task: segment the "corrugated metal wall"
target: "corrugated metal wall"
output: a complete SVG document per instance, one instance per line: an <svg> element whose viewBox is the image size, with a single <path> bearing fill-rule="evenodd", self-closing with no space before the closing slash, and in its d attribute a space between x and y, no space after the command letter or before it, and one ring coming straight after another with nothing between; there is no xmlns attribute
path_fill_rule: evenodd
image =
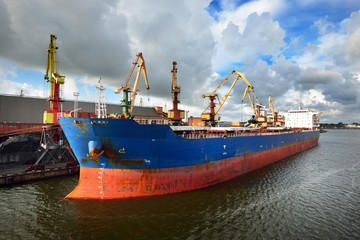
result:
<svg viewBox="0 0 360 240"><path fill-rule="evenodd" d="M19 122L26 123L41 123L43 120L43 111L50 109L50 103L45 99L26 97L0 95L0 122L11 122L15 123ZM95 112L95 103L85 102L80 102L79 100L78 106L81 112ZM74 108L74 102L72 101L61 102L64 111L72 111ZM120 102L119 105L107 104L107 113L120 112Z"/></svg>

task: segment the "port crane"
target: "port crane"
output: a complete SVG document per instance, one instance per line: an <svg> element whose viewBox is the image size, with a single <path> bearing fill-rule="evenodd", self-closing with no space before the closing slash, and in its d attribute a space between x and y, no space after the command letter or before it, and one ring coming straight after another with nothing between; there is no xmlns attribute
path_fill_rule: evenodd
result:
<svg viewBox="0 0 360 240"><path fill-rule="evenodd" d="M144 76L147 91L149 89L150 89L147 76L145 62L142 54L141 52L136 55L136 60L132 63L133 65L125 83L123 87L114 90L115 93L118 94L122 91L123 91L123 102L122 106L123 110L123 115L128 116L130 116L132 112L135 101L136 96L138 91L140 91L138 88L139 81L141 73L142 71ZM130 90L132 85L128 84L131 77L133 73L135 68L138 65L138 70L132 91ZM129 99L129 94L131 91L130 102ZM137 63L140 59L140 63L139 64Z"/></svg>
<svg viewBox="0 0 360 240"><path fill-rule="evenodd" d="M43 123L58 123L57 119L59 112L61 116L61 110L59 108L59 103L62 101L60 97L60 85L65 83L65 76L61 75L58 71L58 64L57 60L56 51L59 48L55 44L56 36L51 34L50 37L50 42L49 46L47 50L48 54L46 72L44 79L50 82L50 94L48 100L50 103L50 109L44 112L43 119Z"/></svg>
<svg viewBox="0 0 360 240"><path fill-rule="evenodd" d="M248 95L250 104L253 111L254 115L257 115L257 111L256 109L252 98L251 95L251 93L256 100L256 106L261 106L261 105L253 90L255 88L250 84L248 84L248 85L245 89L242 100L243 103L246 96L247 95Z"/></svg>
<svg viewBox="0 0 360 240"><path fill-rule="evenodd" d="M46 123L42 130L42 135L39 148L36 152L42 152L33 165L29 167L26 171L39 170L44 169L44 162L51 160L56 161L63 158L68 153L75 161L76 158L70 149L66 149L69 145L63 132L60 128L59 123L57 118L69 116L70 112L64 112L59 107L59 103L62 102L60 95L60 85L65 83L65 77L58 72L58 65L56 51L58 48L55 43L56 39L57 39L55 35L50 34L50 42L47 50L48 54L46 72L44 79L50 83L50 93L48 101L50 102L50 110L44 111L43 118L43 123Z"/></svg>
<svg viewBox="0 0 360 240"><path fill-rule="evenodd" d="M200 118L204 121L209 122L212 126L214 123L216 114L218 113L222 106L225 102L236 82L237 82L240 77L246 84L251 85L248 81L240 72L233 70L223 81L212 93L206 95L202 95L202 98L209 97L210 101L210 113L202 113ZM230 77L230 76L234 74L236 74L236 76L232 84L220 102L220 100L217 93L216 93L220 88ZM214 101L217 97L219 101L219 105L215 111L215 105Z"/></svg>
<svg viewBox="0 0 360 240"><path fill-rule="evenodd" d="M178 103L180 103L180 101L178 97L178 94L180 94L180 90L181 90L180 86L177 86L177 68L176 66L177 64L174 60L173 65L173 69L171 70L172 74L172 88L171 86L172 95L173 109L168 111L168 117L172 122L173 125L179 125L181 121L185 116L184 117L185 113L184 110L179 110L178 107Z"/></svg>
<svg viewBox="0 0 360 240"><path fill-rule="evenodd" d="M245 89L242 99L242 102L244 102L245 97L248 96L250 104L257 122L261 123L262 125L266 125L266 121L267 121L266 117L266 113L264 109L263 111L261 108L265 109L267 107L263 105L262 105L256 95L254 91L254 87L248 82L246 82L248 85ZM256 101L255 105L254 102L252 98L252 95Z"/></svg>
<svg viewBox="0 0 360 240"><path fill-rule="evenodd" d="M284 121L284 119L283 115L279 115L279 111L277 111L277 110L274 103L273 99L271 95L270 94L268 100L269 104L269 108L270 112L269 122L274 125L277 126L281 126Z"/></svg>
<svg viewBox="0 0 360 240"><path fill-rule="evenodd" d="M269 104L270 116L269 120L271 119L274 124L276 124L277 120L278 112L275 106L273 99L271 95L270 94L268 100Z"/></svg>

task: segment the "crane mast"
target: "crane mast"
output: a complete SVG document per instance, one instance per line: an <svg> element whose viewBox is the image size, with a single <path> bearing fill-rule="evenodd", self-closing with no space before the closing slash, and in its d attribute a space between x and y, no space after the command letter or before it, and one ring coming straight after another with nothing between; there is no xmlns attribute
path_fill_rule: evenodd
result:
<svg viewBox="0 0 360 240"><path fill-rule="evenodd" d="M123 115L128 116L130 116L132 112L135 101L136 95L137 95L137 91L141 91L138 88L139 81L141 73L142 71L143 73L146 86L146 89L150 89L147 76L145 62L142 54L141 52L136 55L136 60L132 63L133 65L125 83L123 87L114 90L115 93L118 94L122 91L123 91L123 101L122 105L123 109ZM128 84L131 77L133 73L135 68L137 64L139 69L138 70L134 84L132 91L130 90L132 85ZM131 91L130 102L129 99L129 95ZM140 60L140 64L138 66L138 64L139 58Z"/></svg>
<svg viewBox="0 0 360 240"><path fill-rule="evenodd" d="M178 107L178 103L180 103L180 100L178 99L178 95L180 92L181 88L178 86L177 85L177 68L176 66L177 64L174 60L173 65L173 69L171 70L172 74L172 85L171 89L172 91L172 95L173 109L168 111L168 118L171 120L173 125L179 125L181 121L184 117L184 110L179 110Z"/></svg>
<svg viewBox="0 0 360 240"><path fill-rule="evenodd" d="M58 123L57 119L58 115L62 116L61 111L59 108L59 103L62 102L60 95L60 85L65 83L65 79L64 81L65 76L59 74L58 69L56 51L59 48L55 44L55 40L57 39L55 35L50 35L50 42L49 46L47 50L48 54L46 72L44 79L50 82L50 94L48 100L50 103L50 109L44 112L43 119L43 123Z"/></svg>

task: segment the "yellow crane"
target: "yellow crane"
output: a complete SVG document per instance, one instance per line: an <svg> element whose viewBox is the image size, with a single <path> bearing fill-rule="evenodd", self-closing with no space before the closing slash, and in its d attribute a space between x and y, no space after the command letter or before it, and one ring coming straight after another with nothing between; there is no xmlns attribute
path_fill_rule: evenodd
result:
<svg viewBox="0 0 360 240"><path fill-rule="evenodd" d="M270 112L269 122L271 122L271 124L277 125L278 119L277 120L278 114L278 112L275 106L273 99L271 95L270 94L268 100L269 104L269 108Z"/></svg>
<svg viewBox="0 0 360 240"><path fill-rule="evenodd" d="M278 112L275 106L273 99L271 95L270 94L268 100L269 104L269 108L271 115L271 116L274 120L275 123L276 121L276 120Z"/></svg>
<svg viewBox="0 0 360 240"><path fill-rule="evenodd" d="M55 43L56 39L56 36L51 34L50 37L50 42L49 46L47 50L48 51L48 55L46 71L44 78L47 82L50 82L50 93L48 101L50 102L50 109L44 112L43 119L43 123L58 123L57 116L61 111L59 108L59 103L62 101L60 97L60 85L65 83L65 76L61 75L58 71L58 64L57 60L56 51L58 48Z"/></svg>
<svg viewBox="0 0 360 240"><path fill-rule="evenodd" d="M260 103L253 90L254 88L250 83L246 88L243 95L242 101L243 103L246 96L247 95L248 95L250 104L252 108L254 115L257 115L257 112L253 101L250 93L250 91L256 100L256 105L259 106L263 106Z"/></svg>
<svg viewBox="0 0 360 240"><path fill-rule="evenodd" d="M233 70L223 81L212 93L206 95L202 95L203 98L208 97L209 97L210 101L210 113L202 113L200 118L204 121L210 122L212 125L215 121L215 117L217 113L218 113L222 106L225 102L235 84L238 80L240 78L246 83L251 86L251 85L248 81L240 72ZM232 84L221 101L216 93L220 88L234 73L237 75L234 80ZM216 97L218 98L219 102L219 104L215 112L215 105L214 101Z"/></svg>
<svg viewBox="0 0 360 240"><path fill-rule="evenodd" d="M268 99L269 103L269 107L270 113L269 122L274 125L277 126L281 126L284 121L284 119L283 115L279 115L279 113L276 108L272 97L270 94Z"/></svg>
<svg viewBox="0 0 360 240"><path fill-rule="evenodd" d="M246 96L246 94L249 98L249 101L254 114L255 115L258 117L261 106L262 107L266 108L265 106L261 104L254 91L254 87L248 82L247 83L248 85L245 90L243 96L242 101L243 103ZM253 96L256 101L255 105L254 102L251 96L252 94ZM255 106L257 106L257 110L256 108Z"/></svg>
<svg viewBox="0 0 360 240"><path fill-rule="evenodd" d="M322 114L322 112L320 112L320 113L317 117L316 119L319 120L319 119Z"/></svg>
<svg viewBox="0 0 360 240"><path fill-rule="evenodd" d="M141 52L136 55L136 60L132 63L133 65L131 70L123 87L114 90L115 93L118 94L122 91L123 91L123 105L122 103L123 110L123 114L126 116L130 116L132 112L135 101L136 95L137 95L137 91L141 91L138 88L139 81L141 73L142 71L144 76L146 87L146 89L150 89L147 76L145 62L142 54ZM132 85L128 84L131 77L133 73L135 68L138 64L139 59L140 59L140 63L138 67L139 67L137 74L131 94L130 101L127 99L129 99L128 95L130 91L131 86Z"/></svg>
<svg viewBox="0 0 360 240"><path fill-rule="evenodd" d="M242 98L242 102L244 102L245 97L248 96L251 107L253 111L254 116L256 116L256 120L261 123L262 123L263 126L266 126L266 120L267 122L266 115L266 111L261 109L262 108L266 108L266 106L262 105L256 95L254 91L254 87L247 81L248 86L246 87ZM252 95L256 101L255 105L254 102L252 98Z"/></svg>

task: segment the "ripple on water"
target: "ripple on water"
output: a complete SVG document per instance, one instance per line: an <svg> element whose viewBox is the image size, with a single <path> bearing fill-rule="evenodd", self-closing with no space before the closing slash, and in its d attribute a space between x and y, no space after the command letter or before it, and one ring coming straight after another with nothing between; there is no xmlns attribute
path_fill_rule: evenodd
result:
<svg viewBox="0 0 360 240"><path fill-rule="evenodd" d="M318 146L259 170L219 185L195 191L167 196L115 201L75 201L61 200L77 185L77 177L58 179L26 185L0 189L0 239L109 239L318 239L360 239L360 158L360 131L330 131L322 135Z"/></svg>

